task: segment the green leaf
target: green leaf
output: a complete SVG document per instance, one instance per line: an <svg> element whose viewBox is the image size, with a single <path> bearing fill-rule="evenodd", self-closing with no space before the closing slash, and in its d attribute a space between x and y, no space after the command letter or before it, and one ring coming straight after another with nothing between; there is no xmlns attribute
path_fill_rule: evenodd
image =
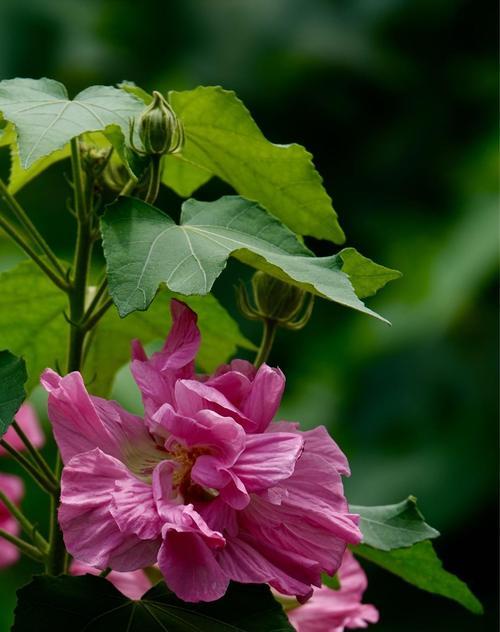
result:
<svg viewBox="0 0 500 632"><path fill-rule="evenodd" d="M38 384L41 372L48 367L64 369L66 354L68 325L63 315L66 305L66 296L51 283L32 261L25 261L12 270L0 274L0 294L2 298L2 308L0 312L0 348L6 347L25 358L29 377L27 384L28 391ZM172 294L164 291L158 298L147 313L135 314L125 319L120 319L114 308L105 315L93 332L94 338L84 365L84 373L89 385L89 390L99 395L108 395L115 372L130 358L130 342L135 337L146 343L156 339L164 339L171 323L168 302ZM208 371L225 362L234 354L236 347L253 348L252 344L242 336L235 322L213 296L181 298L198 314L202 340L198 363L201 370Z"/></svg>
<svg viewBox="0 0 500 632"><path fill-rule="evenodd" d="M381 551L363 544L353 548L355 554L376 564L400 577L411 584L423 590L454 600L475 614L483 614L482 605L470 590L465 583L452 574L443 569L442 563L437 556L430 541L422 541L409 548L403 548L390 551Z"/></svg>
<svg viewBox="0 0 500 632"><path fill-rule="evenodd" d="M144 108L143 102L122 90L108 86L92 86L78 94L73 100L69 100L65 87L61 83L45 78L36 80L32 79L13 79L0 82L0 109L5 119L14 123L16 128L21 165L25 170L42 157L62 148L74 137L89 131L103 130L109 126L118 125L126 138L129 132L130 120L140 114Z"/></svg>
<svg viewBox="0 0 500 632"><path fill-rule="evenodd" d="M109 394L115 373L130 359L130 341L138 337L144 344L154 340L164 340L171 325L169 302L171 298L178 298L188 304L198 315L198 324L202 333L201 347L197 359L197 364L203 371L210 372L234 355L237 347L255 349L254 345L242 335L236 323L212 295L187 297L176 295L167 291L161 291L147 312L137 312L121 319L114 309L109 311L97 326L85 364L85 375L89 385L89 390L98 395L105 396Z"/></svg>
<svg viewBox="0 0 500 632"><path fill-rule="evenodd" d="M23 359L16 356L6 349L0 352L0 438L5 433L12 422L14 417L26 396L24 388L24 384L27 379L27 375L25 363Z"/></svg>
<svg viewBox="0 0 500 632"><path fill-rule="evenodd" d="M398 279L402 276L401 272L382 266L363 256L353 248L344 248L339 254L343 261L342 269L348 276L359 298L365 298L373 295L390 281Z"/></svg>
<svg viewBox="0 0 500 632"><path fill-rule="evenodd" d="M13 632L32 632L35 620L37 632L102 632L111 630L133 632L265 632L294 632L282 608L273 598L270 589L266 586L231 584L225 596L216 602L195 604L182 602L162 583L158 584L145 594L141 600L133 601L126 598L106 579L89 575L77 577L61 576L57 577L35 576L31 583L19 590Z"/></svg>
<svg viewBox="0 0 500 632"><path fill-rule="evenodd" d="M332 576L328 575L324 572L322 575L322 585L324 585L328 587L333 590L339 590L341 587L340 581L338 575L336 574Z"/></svg>
<svg viewBox="0 0 500 632"><path fill-rule="evenodd" d="M136 310L145 310L153 299L159 285L163 283L173 291L187 295L208 293L216 279L225 268L228 257L232 255L245 263L323 297L384 320L360 301L356 295L347 275L341 269L343 262L339 255L317 258L299 241L293 233L255 203L236 196L226 196L215 202L208 203L189 200L183 204L180 226L160 210L134 198L122 198L108 208L102 220L103 246L107 262L110 293L122 317Z"/></svg>
<svg viewBox="0 0 500 632"><path fill-rule="evenodd" d="M182 153L166 157L163 181L181 195L187 198L213 174L230 184L240 195L256 201L273 214L296 233L327 239L342 244L345 238L330 199L312 162L312 155L298 144L283 145L273 144L266 139L243 104L233 92L224 90L220 87L199 87L189 91L169 93L170 103L183 124L186 138L185 146Z"/></svg>
<svg viewBox="0 0 500 632"><path fill-rule="evenodd" d="M28 392L38 383L40 374L48 366L55 367L57 362L63 368L65 357L67 323L62 315L66 305L66 296L54 286L36 266L32 261L21 263L13 269L0 274L0 295L2 299L2 309L0 309L0 348L7 347L17 354L23 356L26 362L29 377L26 386Z"/></svg>
<svg viewBox="0 0 500 632"><path fill-rule="evenodd" d="M67 158L70 156L70 147L67 145L61 149L55 151L48 155L41 158L32 164L28 169L24 169L21 164L17 145L13 144L11 147L11 166L8 189L11 194L14 195L32 180L38 176L44 171L55 163Z"/></svg>
<svg viewBox="0 0 500 632"><path fill-rule="evenodd" d="M397 504L382 506L367 507L363 506L351 506L349 511L360 515L360 528L363 535L363 543L384 551L410 546L420 541L439 536L439 532L428 525L417 506L415 497L411 496Z"/></svg>

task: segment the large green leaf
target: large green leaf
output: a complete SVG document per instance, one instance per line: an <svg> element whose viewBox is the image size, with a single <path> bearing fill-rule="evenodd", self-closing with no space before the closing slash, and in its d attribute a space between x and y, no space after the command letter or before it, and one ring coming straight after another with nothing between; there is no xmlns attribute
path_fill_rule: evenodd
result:
<svg viewBox="0 0 500 632"><path fill-rule="evenodd" d="M2 308L0 312L0 348L7 347L26 360L29 378L27 385L28 392L38 383L40 374L46 367L65 368L68 325L63 315L66 305L66 296L48 280L33 262L23 262L12 270L0 274L0 294L2 298ZM138 338L145 343L165 337L171 324L168 303L173 294L166 292L161 294L147 313L135 314L121 320L113 307L95 329L94 339L85 363L84 372L89 384L89 391L107 396L115 373L129 359L131 339ZM182 298L198 313L202 340L198 362L201 369L207 371L224 362L235 352L236 346L252 348L251 343L242 336L236 324L213 296Z"/></svg>
<svg viewBox="0 0 500 632"><path fill-rule="evenodd" d="M255 348L240 332L236 323L212 295L184 297L162 290L146 312L137 312L121 319L115 309L110 310L101 321L96 329L85 365L85 373L91 392L103 396L109 394L116 371L130 359L130 341L138 337L143 343L165 339L171 324L169 302L171 298L177 298L187 303L198 315L198 322L202 335L201 347L196 362L203 371L210 372L235 354L237 346L249 349Z"/></svg>
<svg viewBox="0 0 500 632"><path fill-rule="evenodd" d="M134 198L122 198L107 210L102 221L103 245L107 261L110 292L121 315L147 308L161 283L181 294L206 294L225 267L228 257L232 255L250 265L316 294L384 320L360 301L348 277L342 270L343 260L341 255L317 258L297 239L293 233L258 205L238 196L227 196L211 203L189 200L183 204L180 226L160 210ZM380 288L380 278L376 282Z"/></svg>
<svg viewBox="0 0 500 632"><path fill-rule="evenodd" d="M72 100L68 99L67 91L61 83L45 78L36 80L32 79L13 79L0 82L0 109L5 119L14 123L16 128L21 165L25 170L42 157L62 148L74 137L88 131L103 130L109 126L118 125L126 137L129 132L130 120L138 115L144 108L143 102L127 92L108 86L93 86L81 92Z"/></svg>
<svg viewBox="0 0 500 632"><path fill-rule="evenodd" d="M162 584L158 584L145 594L141 600L133 601L125 597L106 579L88 575L78 577L58 576L35 576L31 583L19 590L13 632L32 632L35 621L37 632L107 632L111 631L146 632L294 632L281 606L276 602L267 586L231 584L225 596L216 602L205 604L195 604L182 602Z"/></svg>
<svg viewBox="0 0 500 632"><path fill-rule="evenodd" d="M349 511L360 515L360 526L363 536L363 543L378 549L386 551L403 547L408 547L420 541L439 536L439 532L428 525L417 506L415 498L411 496L399 503L391 505L370 507L360 506L351 506Z"/></svg>
<svg viewBox="0 0 500 632"><path fill-rule="evenodd" d="M398 279L402 276L401 272L382 266L363 256L353 248L345 248L339 254L343 261L342 269L349 277L359 298L365 298L373 295L389 281Z"/></svg>
<svg viewBox="0 0 500 632"><path fill-rule="evenodd" d="M465 583L452 574L443 569L442 563L437 556L430 541L422 541L408 548L397 549L390 551L382 551L363 544L352 549L355 554L372 562L391 572L419 588L428 592L449 598L457 602L475 614L482 614L483 610L482 605L470 590Z"/></svg>
<svg viewBox="0 0 500 632"><path fill-rule="evenodd" d="M26 396L24 388L24 384L27 379L27 375L25 363L23 359L18 357L5 349L0 352L0 438L6 432L14 417Z"/></svg>
<svg viewBox="0 0 500 632"><path fill-rule="evenodd" d="M182 153L166 157L163 181L185 198L214 174L228 183L240 194L259 203L297 233L331 240L337 243L343 243L344 235L338 223L332 203L312 162L312 155L298 144L283 145L273 144L266 139L243 104L234 93L218 87L200 87L189 91L169 93L170 103L183 124L186 138L185 146Z"/></svg>

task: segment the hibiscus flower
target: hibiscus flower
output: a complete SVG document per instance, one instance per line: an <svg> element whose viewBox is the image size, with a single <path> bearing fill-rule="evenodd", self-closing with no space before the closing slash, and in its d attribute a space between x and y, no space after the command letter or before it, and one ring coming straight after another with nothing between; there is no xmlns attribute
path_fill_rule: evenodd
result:
<svg viewBox="0 0 500 632"><path fill-rule="evenodd" d="M170 589L185 601L211 601L223 596L230 580L246 583L268 583L281 593L307 600L314 586L321 586L321 572L335 573L340 566L347 543L359 543L358 516L349 513L340 476L349 474L348 461L323 427L303 433L293 422L274 422L286 381L281 371L263 364L258 370L244 360L235 360L209 376L196 374L194 362L201 339L194 314L183 302L171 301L173 326L162 350L148 358L138 341L133 343L132 372L143 395L145 414L143 419L124 411L117 403L89 395L78 372L63 377L46 369L41 382L49 393L49 415L64 463L59 519L68 551L78 560L95 567L129 572L157 563Z"/></svg>

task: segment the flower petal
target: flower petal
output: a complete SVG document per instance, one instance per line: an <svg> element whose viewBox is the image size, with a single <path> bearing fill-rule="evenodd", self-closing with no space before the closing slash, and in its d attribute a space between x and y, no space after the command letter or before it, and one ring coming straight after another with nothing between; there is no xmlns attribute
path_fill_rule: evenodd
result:
<svg viewBox="0 0 500 632"><path fill-rule="evenodd" d="M152 457L155 453L155 446L141 419L123 410L117 403L90 396L85 388L81 374L74 372L62 377L48 368L42 375L42 384L49 393L48 408L49 417L52 423L56 440L61 451L63 461L66 462L74 456L98 447L104 452L121 460L143 453Z"/></svg>
<svg viewBox="0 0 500 632"><path fill-rule="evenodd" d="M217 600L225 595L229 582L229 578L216 561L213 551L208 545L204 538L197 534L171 530L166 535L158 556L158 563L168 586L179 598L187 602L204 602Z"/></svg>
<svg viewBox="0 0 500 632"><path fill-rule="evenodd" d="M59 519L68 551L76 558L93 566L104 568L109 566L115 570L128 571L154 564L161 541L159 537L143 541L135 534L122 532L111 512L113 496L117 482L122 482L133 477L121 462L97 448L89 452L75 456L64 467L61 484L61 504L59 512ZM146 505L145 510L150 512L150 506Z"/></svg>
<svg viewBox="0 0 500 632"><path fill-rule="evenodd" d="M264 432L267 427L274 417L279 407L285 386L285 379L284 375L280 369L271 368L266 364L262 364L258 370L253 381L250 393L243 406L242 411L254 424L252 432Z"/></svg>
<svg viewBox="0 0 500 632"><path fill-rule="evenodd" d="M259 491L273 486L292 475L297 460L303 450L303 439L298 435L287 433L265 433L247 436L244 450L232 468L232 472L238 476L244 484L248 492Z"/></svg>

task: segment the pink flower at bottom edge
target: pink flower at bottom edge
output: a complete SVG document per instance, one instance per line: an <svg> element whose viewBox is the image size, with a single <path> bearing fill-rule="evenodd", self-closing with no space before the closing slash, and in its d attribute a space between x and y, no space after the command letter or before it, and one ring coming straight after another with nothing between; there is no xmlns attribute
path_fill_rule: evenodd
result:
<svg viewBox="0 0 500 632"><path fill-rule="evenodd" d="M43 447L45 440L44 435L42 430L34 407L28 402L24 402L19 409L15 416L15 420L33 445L38 448ZM9 427L7 431L2 438L8 442L13 448L19 451L24 451L26 447L13 427ZM6 450L0 446L0 457L8 454Z"/></svg>
<svg viewBox="0 0 500 632"><path fill-rule="evenodd" d="M8 474L0 473L0 490L14 503L19 504L24 494L24 487L23 482L19 477ZM18 549L12 544L0 537L0 568L5 568L17 562L20 556ZM20 531L19 525L10 514L4 504L0 500L0 528L13 535L18 535Z"/></svg>
<svg viewBox="0 0 500 632"><path fill-rule="evenodd" d="M306 603L288 612L289 620L298 632L342 632L346 629L366 628L369 623L376 623L379 619L379 613L373 605L361 603L363 594L367 586L367 579L363 570L350 551L346 550L339 572L340 590L333 590L325 586L314 591L312 598Z"/></svg>
<svg viewBox="0 0 500 632"><path fill-rule="evenodd" d="M139 600L151 587L151 583L143 570L135 570L137 571L123 572L111 571L106 578L123 594L127 597L133 600ZM77 560L72 560L69 571L72 576L79 576L87 574L98 575L101 573L101 569L95 568Z"/></svg>

